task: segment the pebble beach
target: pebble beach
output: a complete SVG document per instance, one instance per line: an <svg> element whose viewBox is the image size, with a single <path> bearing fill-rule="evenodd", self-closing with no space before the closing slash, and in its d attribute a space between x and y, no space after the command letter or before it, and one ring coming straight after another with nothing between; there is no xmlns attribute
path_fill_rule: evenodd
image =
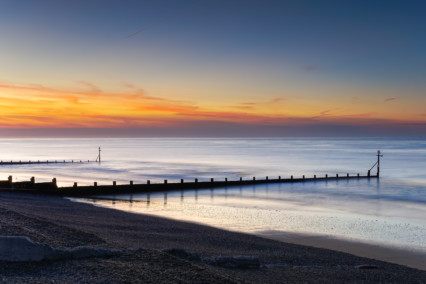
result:
<svg viewBox="0 0 426 284"><path fill-rule="evenodd" d="M1 261L0 274L2 283L154 283L349 283L426 283L426 271L327 249L315 248L305 241L305 245L292 244L240 233L231 232L201 225L139 214L132 214L75 202L57 197L9 192L0 192L0 236L26 236L36 243L46 244L56 248L73 248L83 246L87 247L116 249L121 252L110 256L69 259L15 262ZM229 259L234 260L243 257L258 260L258 265L247 267L231 267L222 263L206 260Z"/></svg>

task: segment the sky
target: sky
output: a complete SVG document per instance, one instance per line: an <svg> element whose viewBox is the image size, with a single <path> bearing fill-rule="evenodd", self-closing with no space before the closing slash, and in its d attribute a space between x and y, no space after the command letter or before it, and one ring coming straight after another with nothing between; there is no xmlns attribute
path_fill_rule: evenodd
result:
<svg viewBox="0 0 426 284"><path fill-rule="evenodd" d="M77 137L106 136L110 137L179 136L209 137L352 136L426 136L426 1L302 0L259 1L247 0L138 0L0 0L0 137Z"/></svg>

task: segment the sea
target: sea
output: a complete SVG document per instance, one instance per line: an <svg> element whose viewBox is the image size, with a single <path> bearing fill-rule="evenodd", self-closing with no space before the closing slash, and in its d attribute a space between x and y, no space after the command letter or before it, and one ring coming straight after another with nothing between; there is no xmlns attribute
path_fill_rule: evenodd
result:
<svg viewBox="0 0 426 284"><path fill-rule="evenodd" d="M377 151L381 150L380 178L323 181L296 183L252 185L209 189L106 196L93 196L89 198L72 200L114 209L198 223L234 231L261 235L287 233L306 234L366 243L426 253L426 139L422 138L138 138L118 139L0 139L0 161L59 161L55 163L23 165L0 165L0 179L5 180L11 175L14 181L25 181L35 176L36 182L46 182L56 178L59 186L88 185L95 183L108 185L115 181L119 184L133 183L162 183L166 180L173 182L200 180L229 180L248 179L277 178L325 176L367 174L369 168L374 175L377 170ZM95 162L101 148L101 163ZM74 163L59 163L63 159Z"/></svg>

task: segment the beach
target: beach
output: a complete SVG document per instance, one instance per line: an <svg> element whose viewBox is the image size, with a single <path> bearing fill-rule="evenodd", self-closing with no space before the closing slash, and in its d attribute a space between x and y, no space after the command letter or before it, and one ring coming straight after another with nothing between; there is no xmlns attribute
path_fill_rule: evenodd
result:
<svg viewBox="0 0 426 284"><path fill-rule="evenodd" d="M57 248L85 246L121 249L121 253L107 257L92 257L66 260L16 263L10 262L2 262L0 273L4 283L41 283L50 282L69 283L73 282L150 283L154 282L167 283L298 283L349 283L368 283L387 282L422 283L426 282L426 271L366 258L331 250L311 247L319 240L304 238L304 246L263 238L247 234L237 233L191 223L172 220L139 214L135 214L102 208L57 197L18 193L0 192L0 236L27 236L35 242L48 244ZM242 255L257 257L260 263L259 267L251 268L227 268L210 264L201 260L224 256L233 257ZM186 256L170 253L170 249L186 252Z"/></svg>

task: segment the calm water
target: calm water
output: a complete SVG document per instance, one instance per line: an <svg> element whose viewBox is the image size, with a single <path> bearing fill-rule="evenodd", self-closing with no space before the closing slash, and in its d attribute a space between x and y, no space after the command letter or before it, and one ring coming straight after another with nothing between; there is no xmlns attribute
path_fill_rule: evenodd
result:
<svg viewBox="0 0 426 284"><path fill-rule="evenodd" d="M290 176L359 173L364 174L376 161L375 153L379 148L383 154L380 180L363 180L316 182L300 184L279 184L223 188L219 189L106 197L81 201L117 209L203 223L232 230L254 233L272 233L289 232L315 234L375 243L426 252L426 139L195 139L146 139L0 140L2 152L0 160L83 160L83 163L38 165L4 166L0 167L0 178L5 179L12 174L15 180L27 180L34 175L38 181L47 181L57 177L59 185L70 185L75 181L81 184L92 184L94 180L101 184L111 184L114 179L119 183L127 183L130 179L136 183L155 182L198 179L203 180L227 178L231 180L240 178ZM96 158L98 146L102 147L102 164L86 162Z"/></svg>

